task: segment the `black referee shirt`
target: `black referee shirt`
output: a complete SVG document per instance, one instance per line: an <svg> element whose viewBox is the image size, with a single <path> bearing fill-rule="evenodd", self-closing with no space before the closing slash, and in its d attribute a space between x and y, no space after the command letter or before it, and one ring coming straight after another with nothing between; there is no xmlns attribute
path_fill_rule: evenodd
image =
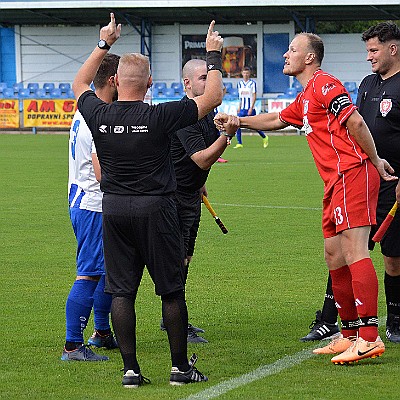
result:
<svg viewBox="0 0 400 400"><path fill-rule="evenodd" d="M117 101L111 104L107 104L98 98L93 91L87 91L81 95L78 101L78 108L92 133L100 163L102 173L101 190L105 193L137 195L161 195L173 193L176 188L176 183L170 150L171 137L174 132L186 126L194 124L198 119L198 111L196 103L192 100L185 98L180 101L168 102L152 106L140 101Z"/></svg>
<svg viewBox="0 0 400 400"><path fill-rule="evenodd" d="M172 138L171 150L176 176L178 190L183 192L192 193L200 189L206 182L210 169L206 170L201 169L190 157L195 153L207 148L218 139L219 133L213 121L214 113L210 113L194 124L185 128L178 130ZM185 96L182 100L188 99Z"/></svg>
<svg viewBox="0 0 400 400"><path fill-rule="evenodd" d="M364 78L359 87L357 102L360 114L362 115L373 136L379 157L386 159L395 170L395 175L400 174L400 73L398 73L385 80L382 79L379 74L373 74Z"/></svg>

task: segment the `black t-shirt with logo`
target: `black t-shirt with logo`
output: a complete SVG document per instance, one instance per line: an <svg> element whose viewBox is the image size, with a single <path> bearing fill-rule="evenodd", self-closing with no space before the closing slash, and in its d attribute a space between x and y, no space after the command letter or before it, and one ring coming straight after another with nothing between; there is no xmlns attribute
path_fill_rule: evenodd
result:
<svg viewBox="0 0 400 400"><path fill-rule="evenodd" d="M201 169L190 157L195 153L207 148L218 139L219 133L213 121L214 113L211 112L194 124L179 130L172 138L171 146L171 150L177 182L177 187L179 191L190 193L197 191L204 185L207 179L210 169L206 170Z"/></svg>
<svg viewBox="0 0 400 400"><path fill-rule="evenodd" d="M369 128L374 139L379 157L386 159L395 170L395 175L400 174L400 72L387 79L383 80L379 74L372 74L364 78L359 87L357 103L360 112Z"/></svg>
<svg viewBox="0 0 400 400"><path fill-rule="evenodd" d="M118 101L108 104L99 99L93 91L87 91L81 95L78 101L78 108L92 133L102 172L101 189L104 193L135 195L163 195L173 193L176 189L176 182L170 150L171 138L174 132L186 126L194 124L198 119L198 111L196 103L192 99L185 98L179 101L167 102L152 106L140 101Z"/></svg>

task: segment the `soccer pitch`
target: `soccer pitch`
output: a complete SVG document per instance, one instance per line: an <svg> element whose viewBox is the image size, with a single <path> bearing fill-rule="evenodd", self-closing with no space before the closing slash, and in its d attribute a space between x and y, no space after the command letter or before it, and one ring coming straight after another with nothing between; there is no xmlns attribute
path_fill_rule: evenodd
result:
<svg viewBox="0 0 400 400"><path fill-rule="evenodd" d="M110 357L110 361L101 363L62 362L60 358L65 337L65 302L75 275L75 241L68 215L67 192L67 175L68 137L64 135L1 135L0 139L0 174L1 178L0 215L0 270L1 278L0 305L1 325L0 399L217 399L330 399L338 397L366 399L398 399L399 347L386 341L386 352L381 358L364 360L353 366L335 366L330 361L330 356L314 356L311 352L316 345L299 342L322 304L327 276L323 255L323 241L320 227L322 186L304 136L271 136L268 149L263 149L260 136L244 136L244 149L228 148L223 156L230 162L213 166L208 182L209 200L230 233L223 235L204 205L200 230L193 261L190 266L187 295L190 322L205 329L208 344L189 344L189 356L193 351L199 355L198 369L209 377L209 382L178 387L168 385L170 365L167 337L159 328L161 305L149 276L145 274L137 299L138 356L143 373L152 383L131 391L122 387L122 361L118 350L98 350ZM380 282L380 317L385 316L383 281L383 263L378 247L372 254ZM92 321L84 333L87 340L93 327ZM384 326L380 326L380 336L384 338Z"/></svg>

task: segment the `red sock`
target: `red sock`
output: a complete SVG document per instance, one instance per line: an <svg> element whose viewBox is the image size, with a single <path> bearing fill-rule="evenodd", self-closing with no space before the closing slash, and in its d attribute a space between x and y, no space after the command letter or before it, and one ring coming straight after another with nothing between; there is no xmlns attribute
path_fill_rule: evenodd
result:
<svg viewBox="0 0 400 400"><path fill-rule="evenodd" d="M348 326L357 324L358 315L354 300L352 282L352 277L348 266L346 265L336 270L331 270L330 273L332 280L332 288L338 312L342 322L342 333L344 337L357 336L358 330L357 328Z"/></svg>
<svg viewBox="0 0 400 400"><path fill-rule="evenodd" d="M352 278L352 283L354 296L358 314L362 322L359 328L359 336L368 341L375 341L378 335L378 321L377 317L378 297L378 282L376 273L371 258L364 258L350 265L349 268Z"/></svg>

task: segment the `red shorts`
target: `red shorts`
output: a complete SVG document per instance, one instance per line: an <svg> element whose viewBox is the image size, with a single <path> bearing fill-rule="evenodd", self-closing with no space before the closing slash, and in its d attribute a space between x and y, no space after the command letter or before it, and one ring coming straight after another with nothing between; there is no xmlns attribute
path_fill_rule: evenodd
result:
<svg viewBox="0 0 400 400"><path fill-rule="evenodd" d="M345 230L357 227L376 225L376 211L380 181L379 173L370 161L366 160L357 168L344 172L329 192L325 193L323 201L323 208L322 227L324 238L332 237Z"/></svg>

